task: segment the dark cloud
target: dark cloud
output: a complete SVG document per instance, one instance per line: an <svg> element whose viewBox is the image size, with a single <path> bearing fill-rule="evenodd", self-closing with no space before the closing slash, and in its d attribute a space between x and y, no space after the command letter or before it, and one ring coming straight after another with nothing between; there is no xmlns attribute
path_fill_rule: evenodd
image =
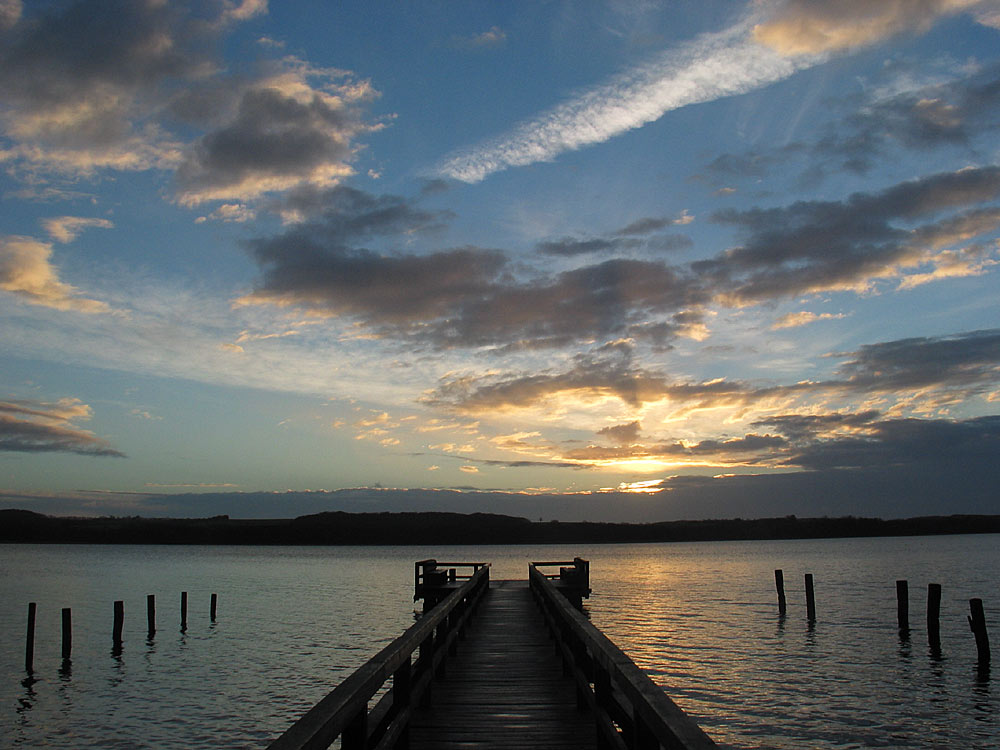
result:
<svg viewBox="0 0 1000 750"><path fill-rule="evenodd" d="M766 460L787 446L788 441L781 436L748 434L741 437L721 440L705 440L690 444L678 441L645 445L633 444L614 447L590 446L566 451L563 457L583 462L619 461L631 459L665 459L698 458L722 465L732 464L751 465L761 462L754 454L759 454Z"/></svg>
<svg viewBox="0 0 1000 750"><path fill-rule="evenodd" d="M575 239L571 237L565 237L559 240L541 242L536 247L537 251L544 254L570 257L578 255L601 252L606 253L623 249L623 245L619 240L613 239L599 238L584 240Z"/></svg>
<svg viewBox="0 0 1000 750"><path fill-rule="evenodd" d="M862 435L816 441L792 451L783 463L810 470L824 470L850 468L904 468L924 465L951 466L951 473L965 465L973 465L996 459L1000 452L1000 416L989 416L960 421L954 420L892 419L871 423Z"/></svg>
<svg viewBox="0 0 1000 750"><path fill-rule="evenodd" d="M614 259L550 276L519 281L502 251L469 247L415 254L379 252L358 246L374 236L407 236L439 227L449 214L425 211L403 198L376 196L339 186L332 191L296 191L289 195L279 210L319 217L280 234L248 243L264 274L258 288L241 301L252 304L300 305L320 314L354 316L380 336L403 338L437 347L487 346L521 348L562 346L584 338L612 339L636 333L662 345L700 323L699 305L710 298L684 272L653 261ZM665 316L652 328L647 315Z"/></svg>
<svg viewBox="0 0 1000 750"><path fill-rule="evenodd" d="M997 115L1000 104L1000 67L995 66L964 78L905 92L881 101L865 103L834 130L819 139L815 145L815 154L838 158L846 169L861 173L867 172L878 158L885 158L893 147L922 150L951 146L974 148L979 139L995 132L998 126Z"/></svg>
<svg viewBox="0 0 1000 750"><path fill-rule="evenodd" d="M673 225L676 221L661 217L646 217L637 220L618 230L615 234L619 236L645 236L660 231Z"/></svg>
<svg viewBox="0 0 1000 750"><path fill-rule="evenodd" d="M14 401L0 402L0 451L25 452L69 452L83 455L124 457L123 453L115 449L106 441L72 424L71 420L89 418L91 409L75 399L65 399L55 403L35 401Z"/></svg>
<svg viewBox="0 0 1000 750"><path fill-rule="evenodd" d="M179 201L192 205L208 200L236 198L251 198L300 185L328 186L351 172L348 164L355 150L354 139L368 129L357 103L371 97L371 92L344 84L339 96L305 85L311 71L296 71L291 82L280 76L255 82L243 91L233 116L229 121L204 136L188 151L175 176Z"/></svg>
<svg viewBox="0 0 1000 750"><path fill-rule="evenodd" d="M1000 329L944 337L908 339L863 346L857 351L835 355L844 360L836 378L784 385L765 385L719 379L702 382L683 382L670 378L664 373L635 365L629 346L578 355L569 369L536 373L495 373L483 376L450 376L442 380L426 401L467 413L527 407L558 395L572 392L591 397L614 396L633 407L665 400L687 409L748 406L768 399L812 396L837 397L883 393L909 397L919 393L923 399L953 401L992 391L1000 381ZM819 430L827 420L848 418L798 416L795 423L770 421L761 424L781 425L794 437ZM845 422L873 419L875 414L867 410Z"/></svg>
<svg viewBox="0 0 1000 750"><path fill-rule="evenodd" d="M606 436L618 445L629 445L634 443L639 439L641 428L639 421L634 421L629 423L605 427L597 431L598 435Z"/></svg>
<svg viewBox="0 0 1000 750"><path fill-rule="evenodd" d="M990 389L1000 378L1000 330L994 329L944 337L919 337L863 346L840 368L839 373L845 380L845 385L854 389L913 390L931 387L959 388L968 395Z"/></svg>
<svg viewBox="0 0 1000 750"><path fill-rule="evenodd" d="M220 29L221 15L212 22L206 13L193 14L184 3L132 2L128 0L90 0L62 5L48 5L24 16L0 38L0 100L4 105L3 120L5 135L26 148L18 152L27 161L64 170L88 170L96 167L141 168L162 164L170 158L171 144L150 120L170 97L161 87L168 80L196 80L213 67L213 46Z"/></svg>
<svg viewBox="0 0 1000 750"><path fill-rule="evenodd" d="M807 157L811 162L799 179L802 184L816 185L830 172L842 170L857 174L868 174L880 160L891 159L899 149L921 151L944 148L962 149L975 159L983 148L990 148L1000 121L1000 66L993 66L943 83L935 83L876 100L866 96L854 96L828 103L829 108L851 111L825 129L815 140L792 143L777 149L749 151L741 154L723 154L713 159L696 178L714 185L724 185L735 179L758 180L777 168L787 171L790 157ZM886 74L906 77L912 72L898 65L886 67Z"/></svg>
<svg viewBox="0 0 1000 750"><path fill-rule="evenodd" d="M692 264L693 271L710 281L722 296L738 305L825 290L867 288L877 279L905 278L905 269L925 263L933 265L942 246L970 240L969 234L954 231L958 225L973 226L978 237L995 231L1000 225L1000 210L972 211L910 229L907 223L950 210L967 208L1000 198L1000 167L983 167L938 174L903 183L876 194L855 194L843 201L798 202L783 208L721 211L713 217L718 221L736 226L748 236L745 243L713 258ZM981 249L972 249L967 260L972 263Z"/></svg>
<svg viewBox="0 0 1000 750"><path fill-rule="evenodd" d="M249 243L264 272L260 285L243 301L257 304L298 305L320 314L351 316L376 335L439 347L493 347L500 351L560 346L630 337L664 350L679 336L703 336L705 309L710 302L741 305L830 290L868 291L886 281L905 287L928 282L937 277L982 274L996 253L987 240L1000 226L1000 207L980 207L1000 197L1000 167L984 167L939 174L896 185L878 193L857 193L842 201L798 202L786 207L719 212L714 219L733 226L745 236L743 244L689 266L671 265L659 260L616 257L549 275L529 277L500 250L470 247L404 254L371 250L359 245L372 237L406 237L438 227L450 217L445 213L425 211L409 200L343 188L327 191L301 189L274 206L290 215L319 217L272 237ZM589 240L564 239L542 244L543 251L565 255L623 247L637 238L611 235ZM653 234L640 240L647 244L670 240L671 235Z"/></svg>

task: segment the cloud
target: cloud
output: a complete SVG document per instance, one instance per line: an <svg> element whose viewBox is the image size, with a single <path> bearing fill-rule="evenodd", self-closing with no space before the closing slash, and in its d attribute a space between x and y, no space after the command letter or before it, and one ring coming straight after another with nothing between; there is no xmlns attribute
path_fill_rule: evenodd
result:
<svg viewBox="0 0 1000 750"><path fill-rule="evenodd" d="M966 263L964 275L976 275L994 262L995 250L974 242L945 255L940 250L995 232L1000 226L1000 208L971 209L976 205L1000 198L1000 167L990 166L932 175L897 185L875 194L856 193L843 201L802 201L783 208L721 211L714 216L717 221L736 226L746 234L747 242L710 259L692 264L692 270L713 285L726 304L739 306L782 297L830 290L871 291L878 280L904 280L908 274L933 272L940 263L954 266L956 256ZM966 210L911 229L906 225L947 211Z"/></svg>
<svg viewBox="0 0 1000 750"><path fill-rule="evenodd" d="M941 17L970 9L982 4L979 0L892 0L872 3L867 0L785 0L774 18L754 27L753 35L756 40L774 49L783 55L808 55L835 52L871 44L903 32L925 32Z"/></svg>
<svg viewBox="0 0 1000 750"><path fill-rule="evenodd" d="M496 250L464 246L422 254L377 252L357 245L378 237L408 236L437 229L448 214L425 211L412 202L393 196L375 196L342 186L326 192L296 191L283 204L297 215L317 217L276 236L251 241L249 248L264 272L257 289L237 301L242 305L300 306L317 315L354 317L378 336L422 341L439 348L479 346L551 346L593 336L615 338L630 331L662 341L695 331L700 320L689 310L707 297L662 263L614 259L597 265L570 270L553 277L519 281L513 276L506 253ZM651 329L645 314L647 310L664 311L670 319Z"/></svg>
<svg viewBox="0 0 1000 750"><path fill-rule="evenodd" d="M92 413L91 408L77 399L62 399L56 402L48 402L27 400L11 401L0 401L0 451L25 452L68 452L83 455L124 457L123 453L113 448L109 443L90 432L74 426L70 420L88 419Z"/></svg>
<svg viewBox="0 0 1000 750"><path fill-rule="evenodd" d="M209 220L219 220L228 223L244 223L252 220L256 218L257 212L245 204L241 203L223 204L206 216L199 217L194 221L197 223L203 223Z"/></svg>
<svg viewBox="0 0 1000 750"><path fill-rule="evenodd" d="M478 182L491 174L511 167L552 160L562 153L606 140L659 119L667 112L684 106L747 92L790 76L798 68L812 63L805 60L792 61L749 38L749 25L741 23L721 32L704 34L689 43L666 52L646 64L620 74L608 82L585 91L532 120L522 123L509 134L447 157L437 170L440 175L466 182Z"/></svg>
<svg viewBox="0 0 1000 750"><path fill-rule="evenodd" d="M332 186L353 172L350 162L356 151L355 138L376 128L363 122L360 105L377 95L367 83L354 81L344 71L314 68L292 57L283 61L283 69L248 85L240 93L226 122L206 134L187 150L175 174L177 200L183 205L191 206L213 200L250 200L266 194L304 186L323 188Z"/></svg>
<svg viewBox="0 0 1000 750"><path fill-rule="evenodd" d="M108 219L65 216L42 220L43 226L46 232L55 240L62 243L69 243L76 239L87 228L113 228L113 223Z"/></svg>
<svg viewBox="0 0 1000 750"><path fill-rule="evenodd" d="M377 196L341 186L329 190L299 189L272 204L272 209L303 221L280 234L251 241L248 246L264 272L260 283L237 303L299 308L316 316L345 316L374 336L427 344L436 348L493 347L503 351L549 348L580 342L633 338L664 350L680 336L700 340L707 336L705 320L709 304L738 307L825 291L874 292L890 283L902 290L940 278L978 275L997 262L997 245L989 239L1000 227L1000 208L984 205L1000 198L1000 167L987 166L931 175L872 193L856 193L841 201L802 201L776 208L720 211L712 219L733 226L745 237L742 244L684 267L653 259L614 257L554 274L530 276L530 269L514 266L504 250L464 247L420 253L379 251L367 247L373 240L408 243L413 236L435 231L451 218L449 214L424 210L417 202L393 196ZM539 251L569 257L595 252L650 251L673 244L688 244L688 238L658 233L668 220L646 217L602 238L564 238L542 242ZM779 326L806 320L787 318Z"/></svg>
<svg viewBox="0 0 1000 750"><path fill-rule="evenodd" d="M679 234L663 233L662 230L673 225L687 223L689 217L686 213L677 219L656 218L648 217L637 220L617 231L604 236L582 239L566 236L559 239L539 242L536 246L536 251L543 254L565 257L599 253L610 255L616 253L645 250L654 252L669 251L689 248L694 244L688 236Z"/></svg>
<svg viewBox="0 0 1000 750"><path fill-rule="evenodd" d="M808 311L800 311L782 315L771 327L772 330L777 330L803 326L821 320L841 319L847 316L840 314L824 313L818 314Z"/></svg>
<svg viewBox="0 0 1000 750"><path fill-rule="evenodd" d="M78 296L75 288L59 280L57 270L51 263L52 245L27 237L7 236L0 238L0 290L10 292L30 303L60 310L90 313L103 313L111 311L105 302Z"/></svg>
<svg viewBox="0 0 1000 750"><path fill-rule="evenodd" d="M503 29L495 25L484 32L467 36L452 36L452 43L456 48L473 51L496 48L501 46L506 42L507 36Z"/></svg>
<svg viewBox="0 0 1000 750"><path fill-rule="evenodd" d="M1000 450L1000 416L988 416L962 420L890 419L870 423L862 434L825 440L817 440L793 450L783 463L808 470L875 468L894 468L899 469L927 464L937 465L950 464L955 467L975 465L995 458Z"/></svg>
<svg viewBox="0 0 1000 750"><path fill-rule="evenodd" d="M315 68L296 58L259 61L253 70L230 69L217 58L221 38L236 24L267 12L265 0L219 1L205 7L176 3L93 0L35 12L11 25L0 48L0 131L12 144L3 154L16 172L37 181L50 175L92 176L95 171L160 169L173 172L174 198L186 207L217 200L229 202L206 217L230 221L246 219L247 209L234 209L242 202L301 185L329 187L350 173L358 136L381 127L362 122L362 106L377 94L366 81L357 81L344 71ZM14 18L14 5L7 2L4 17Z"/></svg>
<svg viewBox="0 0 1000 750"><path fill-rule="evenodd" d="M132 170L169 166L177 160L177 143L160 126L154 116L168 94L160 88L170 80L195 80L207 73L211 64L210 43L215 34L207 25L194 22L177 4L109 0L72 3L25 17L10 27L0 48L0 123L6 136L14 142L11 152L27 168L86 174L101 168Z"/></svg>
<svg viewBox="0 0 1000 750"><path fill-rule="evenodd" d="M916 393L932 404L936 399L946 403L992 392L1000 382L1000 330L995 329L938 337L912 338L862 346L858 350L835 355L841 362L834 378L790 384L756 384L731 380L687 381L672 379L660 371L635 365L629 345L575 357L568 369L534 373L498 372L485 375L451 375L443 377L435 390L424 398L430 404L470 414L529 408L571 394L585 400L615 398L628 407L639 408L658 403L668 404L680 415L698 409L741 408L760 403L782 403L790 399L845 397L860 395L888 394L906 404Z"/></svg>
<svg viewBox="0 0 1000 750"><path fill-rule="evenodd" d="M715 185L723 185L735 179L760 179L776 168L788 172L790 158L811 157L812 163L799 179L802 185L822 179L828 172L845 170L855 174L866 174L874 168L877 159L894 158L897 149L924 151L941 148L962 149L973 159L979 160L984 149L990 149L995 138L1000 101L1000 68L994 65L983 69L967 66L956 72L950 69L927 80L914 82L907 66L887 67L883 74L891 80L866 90L865 96L851 95L838 102L839 106L850 107L850 112L827 127L809 142L797 141L774 149L722 154L709 163L700 177Z"/></svg>
<svg viewBox="0 0 1000 750"><path fill-rule="evenodd" d="M19 21L23 10L23 5L21 0L0 0L0 32L12 27Z"/></svg>
<svg viewBox="0 0 1000 750"><path fill-rule="evenodd" d="M633 421L629 423L605 427L597 431L597 434L605 436L612 440L615 443L621 445L628 445L636 442L639 438L641 429L639 421Z"/></svg>

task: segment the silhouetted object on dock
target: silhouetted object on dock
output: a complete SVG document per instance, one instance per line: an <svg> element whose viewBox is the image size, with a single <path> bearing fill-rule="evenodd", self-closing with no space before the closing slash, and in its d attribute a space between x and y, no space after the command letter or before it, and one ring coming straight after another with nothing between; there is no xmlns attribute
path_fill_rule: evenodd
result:
<svg viewBox="0 0 1000 750"><path fill-rule="evenodd" d="M339 735L344 749L405 747L411 750L487 745L494 748L660 748L706 750L717 746L622 652L607 639L569 600L591 591L579 572L590 568L579 558L571 562L543 563L573 570L564 577L543 573L532 563L528 581L490 581L488 564L421 561L415 565L415 594L436 600L413 626L348 678L271 744L271 750L328 747ZM368 711L368 702L391 676L392 688ZM474 568L468 576L447 566ZM441 587L451 592L439 599ZM468 628L462 647L455 649Z"/></svg>
<svg viewBox="0 0 1000 750"><path fill-rule="evenodd" d="M778 603L779 617L783 618L786 617L787 611L787 607L785 591L784 587L783 570L777 568L774 572Z"/></svg>
<svg viewBox="0 0 1000 750"><path fill-rule="evenodd" d="M33 670L34 640L37 604L31 601L28 605L28 612L26 642L25 657L25 671L30 674Z"/></svg>
<svg viewBox="0 0 1000 750"><path fill-rule="evenodd" d="M936 583L928 583L927 608L927 628L928 644L931 649L936 652L940 651L941 644L940 637L940 615L941 593L941 585Z"/></svg>
<svg viewBox="0 0 1000 750"><path fill-rule="evenodd" d="M900 637L906 639L909 634L909 611L908 584L908 580L896 580L897 607L897 620Z"/></svg>
<svg viewBox="0 0 1000 750"><path fill-rule="evenodd" d="M988 636L982 599L977 598L973 598L969 600L971 614L968 617L968 621L975 638L978 656L978 661L981 668L989 665L991 660L991 656Z"/></svg>
<svg viewBox="0 0 1000 750"><path fill-rule="evenodd" d="M805 581L805 585L807 609L807 621L813 624L816 620L816 611L813 574L809 573L804 575Z"/></svg>
<svg viewBox="0 0 1000 750"><path fill-rule="evenodd" d="M440 562L434 559L427 559L414 563L414 601L423 600L423 610L427 612L473 577L479 569L489 565L484 562ZM471 568L471 572L458 574L458 568Z"/></svg>
<svg viewBox="0 0 1000 750"><path fill-rule="evenodd" d="M531 569L537 569L541 567L559 567L558 574L543 574L562 595L578 610L582 610L582 598L589 598L591 592L589 572L589 561L575 557L571 564L559 561L551 562L531 562Z"/></svg>

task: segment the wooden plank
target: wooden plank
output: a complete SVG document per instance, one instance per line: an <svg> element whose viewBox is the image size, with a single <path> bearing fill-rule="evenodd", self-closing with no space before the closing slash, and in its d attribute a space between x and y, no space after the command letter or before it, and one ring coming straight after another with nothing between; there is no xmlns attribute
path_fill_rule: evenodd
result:
<svg viewBox="0 0 1000 750"><path fill-rule="evenodd" d="M576 708L575 687L570 679L563 677L561 664L525 582L505 582L494 583L456 656L449 660L446 675L434 683L431 707L414 711L410 727L410 746L411 750L474 748L497 750L504 748L597 748L593 716Z"/></svg>

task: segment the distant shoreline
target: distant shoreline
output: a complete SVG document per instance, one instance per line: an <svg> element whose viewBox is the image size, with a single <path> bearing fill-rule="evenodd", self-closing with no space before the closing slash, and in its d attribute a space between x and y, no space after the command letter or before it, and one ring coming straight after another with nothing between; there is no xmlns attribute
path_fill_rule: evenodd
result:
<svg viewBox="0 0 1000 750"><path fill-rule="evenodd" d="M1000 533L1000 515L958 515L887 519L854 517L734 519L640 523L570 522L534 522L525 518L481 513L467 514L436 512L366 513L327 512L290 519L232 519L225 515L206 518L154 518L130 517L72 518L41 515L28 510L0 509L0 543L161 544L230 545L370 545L624 543L800 539Z"/></svg>

